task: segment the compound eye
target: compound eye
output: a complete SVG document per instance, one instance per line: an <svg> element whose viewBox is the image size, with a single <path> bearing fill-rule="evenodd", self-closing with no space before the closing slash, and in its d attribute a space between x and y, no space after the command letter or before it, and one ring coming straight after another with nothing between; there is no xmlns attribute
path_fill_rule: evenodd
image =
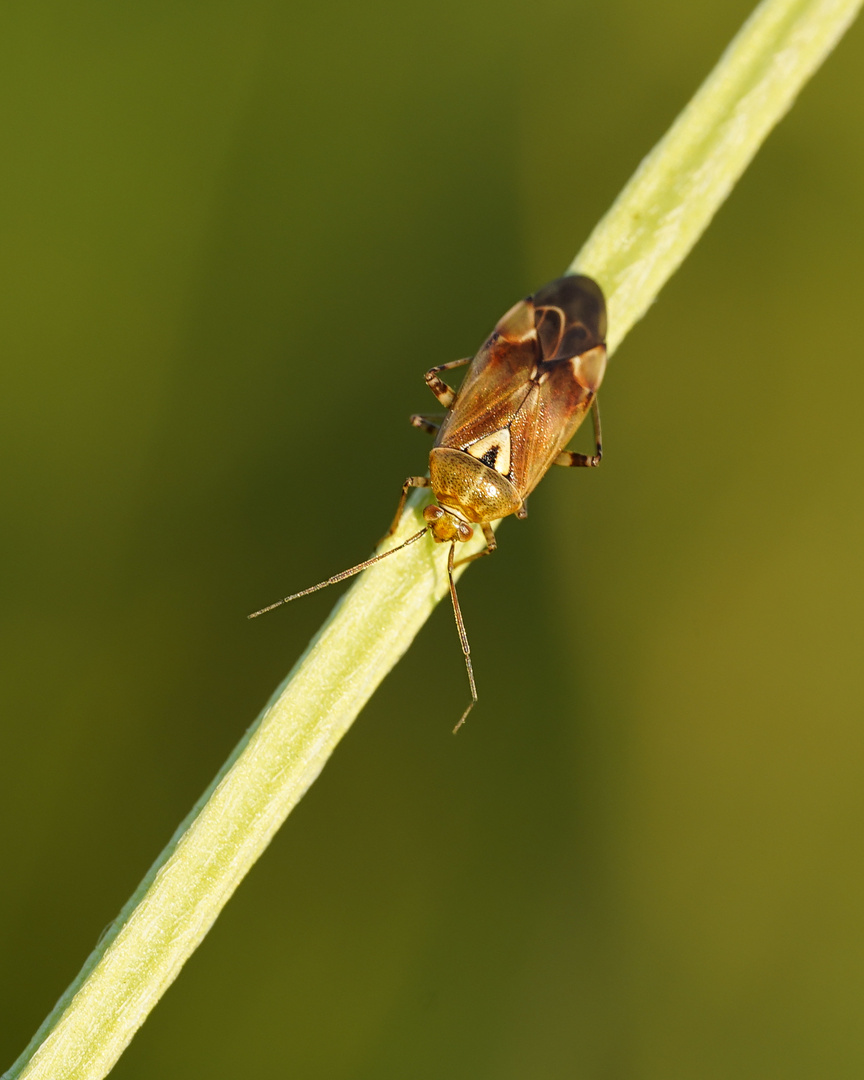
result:
<svg viewBox="0 0 864 1080"><path fill-rule="evenodd" d="M461 522L458 527L458 532L459 540L463 542L470 540L473 535L473 529L469 526Z"/></svg>
<svg viewBox="0 0 864 1080"><path fill-rule="evenodd" d="M429 523L439 520L443 515L443 510L439 507L435 505L430 505L424 509L423 514L425 520Z"/></svg>

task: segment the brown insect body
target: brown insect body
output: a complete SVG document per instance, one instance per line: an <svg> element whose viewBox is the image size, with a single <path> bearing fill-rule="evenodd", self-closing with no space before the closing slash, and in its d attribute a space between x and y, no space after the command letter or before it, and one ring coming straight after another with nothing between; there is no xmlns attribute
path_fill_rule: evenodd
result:
<svg viewBox="0 0 864 1080"><path fill-rule="evenodd" d="M454 730L461 726L477 699L468 641L455 588L453 569L459 565L490 553L497 547L491 523L513 514L526 517L526 499L552 465L597 466L602 454L596 395L605 373L606 310L601 288L591 279L577 274L557 279L508 310L475 357L444 364L426 371L426 383L447 411L442 423L418 414L410 419L414 425L437 435L429 460L429 476L408 476L388 536L396 530L410 488L431 488L437 501L423 509L425 527L400 545L257 612L256 616L281 604L345 579L415 542L428 531L436 542L449 543L448 572L450 591L473 699ZM593 457L563 450L590 410L594 419L596 451ZM456 562L456 544L472 539L475 524L482 527L486 548ZM471 364L457 392L439 378L439 372Z"/></svg>
<svg viewBox="0 0 864 1080"><path fill-rule="evenodd" d="M508 310L473 360L441 426L430 456L430 482L439 506L465 522L483 525L515 513L524 515L524 501L559 456L591 408L605 370L605 304L599 285L582 275L558 279Z"/></svg>

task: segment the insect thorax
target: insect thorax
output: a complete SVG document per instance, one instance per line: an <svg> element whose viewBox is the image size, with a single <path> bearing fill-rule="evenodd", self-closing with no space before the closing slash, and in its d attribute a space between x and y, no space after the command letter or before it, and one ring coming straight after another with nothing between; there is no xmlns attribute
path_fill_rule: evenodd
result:
<svg viewBox="0 0 864 1080"><path fill-rule="evenodd" d="M430 469L431 485L439 503L446 508L451 507L468 521L474 523L491 522L517 512L522 507L522 501L512 483L505 477L465 451L447 448L437 447L430 453Z"/></svg>

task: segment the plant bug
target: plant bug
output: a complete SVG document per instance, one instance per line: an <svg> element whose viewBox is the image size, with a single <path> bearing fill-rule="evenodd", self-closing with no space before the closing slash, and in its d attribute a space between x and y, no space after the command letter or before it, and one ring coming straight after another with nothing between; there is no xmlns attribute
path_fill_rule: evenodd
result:
<svg viewBox="0 0 864 1080"><path fill-rule="evenodd" d="M435 436L427 475L406 478L388 538L396 529L410 488L431 488L436 502L424 508L425 527L396 547L375 556L316 585L289 596L254 613L250 618L347 578L414 543L429 531L436 543L450 543L447 567L451 598L470 685L471 701L453 731L458 732L477 700L470 650L453 577L455 567L491 553L497 546L492 523L511 515L527 517L526 499L552 465L593 467L600 464L602 449L597 395L606 367L606 312L603 294L596 282L586 276L572 275L556 279L509 309L476 355L434 367L425 373L426 383L446 411L443 420L420 414L411 417L411 424ZM564 449L590 410L594 426L595 452L591 457ZM475 525L481 526L486 548L459 561L455 557L457 544L471 540ZM458 390L453 389L439 377L441 372L471 364Z"/></svg>

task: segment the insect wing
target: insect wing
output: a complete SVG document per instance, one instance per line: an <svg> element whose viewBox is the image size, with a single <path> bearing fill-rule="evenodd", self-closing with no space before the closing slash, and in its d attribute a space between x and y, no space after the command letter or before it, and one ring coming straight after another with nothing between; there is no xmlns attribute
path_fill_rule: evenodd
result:
<svg viewBox="0 0 864 1080"><path fill-rule="evenodd" d="M602 292L596 282L582 275L572 275L557 279L540 289L530 298L534 307L535 324L543 352L543 360L547 362L574 357L604 343L606 332L606 310Z"/></svg>
<svg viewBox="0 0 864 1080"><path fill-rule="evenodd" d="M554 280L533 295L532 300L540 359L535 381L537 388L526 399L511 427L511 443L522 451L513 455L511 480L526 496L536 485L572 437L588 413L605 371L606 355L605 343L606 323L605 301L598 285L590 278L574 275Z"/></svg>
<svg viewBox="0 0 864 1080"><path fill-rule="evenodd" d="M456 399L439 432L435 445L464 450L497 430L509 428L531 388L531 378L538 356L537 338L534 326L534 309L529 300L522 300L499 321L495 330L473 359L458 391Z"/></svg>
<svg viewBox="0 0 864 1080"><path fill-rule="evenodd" d="M605 305L600 288L590 279L579 275L556 279L506 312L471 364L451 410L440 431L435 445L465 450L509 478L523 498L530 493L571 438L589 410L605 369Z"/></svg>

